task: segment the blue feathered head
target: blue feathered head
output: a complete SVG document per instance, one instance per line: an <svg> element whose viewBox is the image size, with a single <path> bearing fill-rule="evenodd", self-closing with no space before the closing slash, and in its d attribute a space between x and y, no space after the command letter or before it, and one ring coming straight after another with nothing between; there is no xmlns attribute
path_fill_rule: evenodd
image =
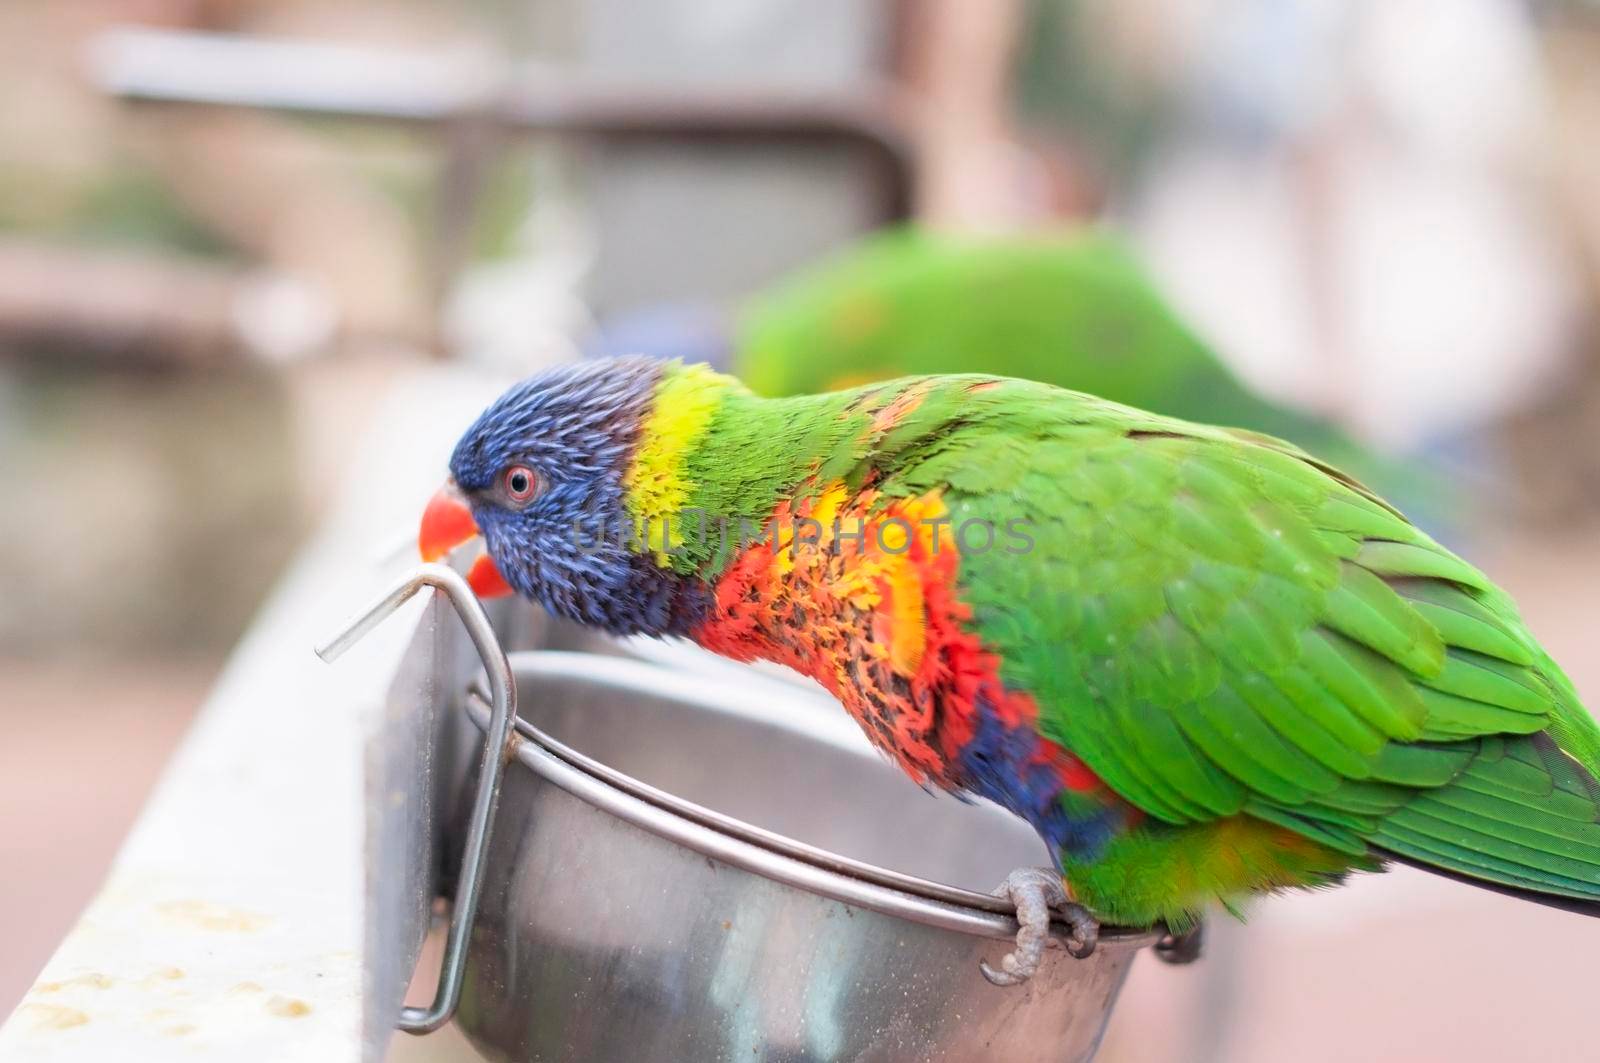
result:
<svg viewBox="0 0 1600 1063"><path fill-rule="evenodd" d="M425 559L436 559L481 532L488 551L468 577L481 596L509 589L536 601L553 614L614 633L679 634L692 624L699 610L686 594L688 582L657 566L649 554L630 547L624 478L660 380L661 363L640 357L565 365L518 383L487 408L462 436L450 459L451 480L428 506L419 543Z"/></svg>

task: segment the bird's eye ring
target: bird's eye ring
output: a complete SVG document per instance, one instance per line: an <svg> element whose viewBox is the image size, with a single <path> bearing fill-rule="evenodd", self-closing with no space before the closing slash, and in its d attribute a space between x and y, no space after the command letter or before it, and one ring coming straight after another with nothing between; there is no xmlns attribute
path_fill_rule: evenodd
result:
<svg viewBox="0 0 1600 1063"><path fill-rule="evenodd" d="M502 482L505 494L511 501L519 503L530 501L538 491L539 482L537 474L527 466L517 465L509 468L504 473Z"/></svg>

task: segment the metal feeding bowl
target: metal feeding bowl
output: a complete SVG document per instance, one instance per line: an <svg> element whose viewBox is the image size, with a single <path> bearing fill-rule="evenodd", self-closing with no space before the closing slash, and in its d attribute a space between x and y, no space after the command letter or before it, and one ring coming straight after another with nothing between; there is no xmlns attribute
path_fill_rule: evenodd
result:
<svg viewBox="0 0 1600 1063"><path fill-rule="evenodd" d="M991 806L932 797L881 761L836 704L758 675L738 688L623 657L543 652L511 657L521 714L488 855L456 1022L492 1057L519 1060L876 1060L1081 1059L1092 1054L1135 953L1151 936L1108 931L1087 961L1051 948L1039 974L1023 988L993 987L980 976L979 961L998 962L1016 931L1008 904L986 893L1010 868L1043 861L1042 845L1027 826ZM482 727L490 706L481 693L468 698L468 715Z"/></svg>
<svg viewBox="0 0 1600 1063"><path fill-rule="evenodd" d="M464 701L478 769L460 768L464 815L447 832L460 845L454 899L437 994L430 1006L401 1009L399 1028L423 1034L454 1018L484 1054L502 1060L707 1061L1082 1059L1092 1055L1135 954L1154 934L1103 930L1097 952L1082 961L1052 948L1034 979L1019 987L993 987L979 971L1009 951L1016 929L1011 906L986 892L1012 868L1044 862L1044 848L1028 827L993 806L924 793L882 760L838 706L817 691L686 651L567 641L547 626L528 642L608 651L503 653L493 625L459 573L424 564L318 650L331 661L424 586L443 592L458 613L486 669Z"/></svg>

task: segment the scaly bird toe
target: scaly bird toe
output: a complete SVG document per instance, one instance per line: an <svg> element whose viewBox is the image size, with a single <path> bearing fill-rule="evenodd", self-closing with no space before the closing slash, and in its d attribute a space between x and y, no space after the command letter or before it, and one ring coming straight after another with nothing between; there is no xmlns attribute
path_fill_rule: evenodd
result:
<svg viewBox="0 0 1600 1063"><path fill-rule="evenodd" d="M1050 921L1052 910L1059 913L1072 930L1067 946L1068 952L1076 958L1086 958L1095 951L1099 930L1098 923L1087 909L1070 901L1059 872L1044 868L1022 868L1012 872L1001 886L994 891L995 895L1008 898L1016 907L1016 916L1019 926L1014 950L1003 957L998 971L986 963L979 965L986 980L997 986L1015 986L1027 981L1036 973L1050 938Z"/></svg>
<svg viewBox="0 0 1600 1063"><path fill-rule="evenodd" d="M1196 923L1192 928L1180 934L1174 934L1169 931L1160 938L1153 947L1157 958L1168 964L1181 965L1192 963L1199 959L1203 952L1204 923Z"/></svg>

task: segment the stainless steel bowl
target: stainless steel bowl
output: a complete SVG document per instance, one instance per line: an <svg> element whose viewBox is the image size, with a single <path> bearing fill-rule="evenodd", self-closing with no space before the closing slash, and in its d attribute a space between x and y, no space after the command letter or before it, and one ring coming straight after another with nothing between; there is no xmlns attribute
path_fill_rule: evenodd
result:
<svg viewBox="0 0 1600 1063"><path fill-rule="evenodd" d="M794 686L753 674L738 685L620 657L539 651L512 656L522 715L495 825L457 1022L481 1050L500 1059L605 1061L1082 1059L1091 1056L1134 956L1152 935L1108 931L1087 961L1051 949L1038 976L1021 988L992 987L979 974L979 960L998 961L1016 928L1005 904L984 892L1015 866L1043 862L1043 847L1027 827L995 808L927 795L879 758L835 705ZM481 728L489 716L482 698L472 698L468 714Z"/></svg>

